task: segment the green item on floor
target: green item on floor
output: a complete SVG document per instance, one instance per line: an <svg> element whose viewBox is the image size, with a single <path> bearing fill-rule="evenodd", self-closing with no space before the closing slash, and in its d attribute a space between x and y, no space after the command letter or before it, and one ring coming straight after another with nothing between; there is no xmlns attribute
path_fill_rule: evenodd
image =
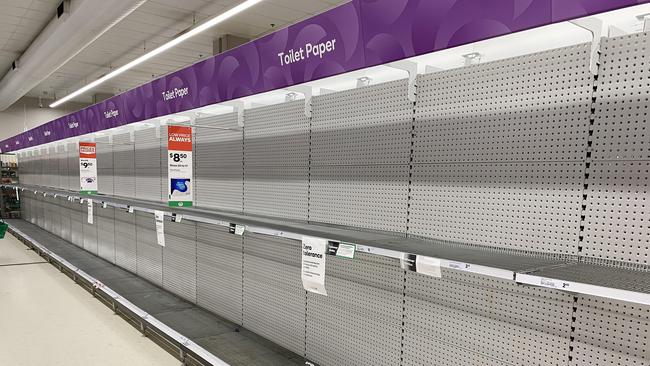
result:
<svg viewBox="0 0 650 366"><path fill-rule="evenodd" d="M3 239L7 230L8 226L8 224L3 221L0 221L0 239Z"/></svg>

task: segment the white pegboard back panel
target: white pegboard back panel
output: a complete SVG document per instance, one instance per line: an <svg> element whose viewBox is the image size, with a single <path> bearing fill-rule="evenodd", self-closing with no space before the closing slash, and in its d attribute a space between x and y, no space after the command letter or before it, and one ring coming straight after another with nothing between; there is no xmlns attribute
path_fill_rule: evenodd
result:
<svg viewBox="0 0 650 366"><path fill-rule="evenodd" d="M409 165L345 166L325 165L311 167L310 193L310 206L309 217L310 221L405 233L406 232L408 195L409 171Z"/></svg>
<svg viewBox="0 0 650 366"><path fill-rule="evenodd" d="M578 296L576 306L575 320L573 336L575 340L573 345L571 366L582 366L605 365L619 366L638 365L650 365L650 347L648 347L648 332L650 328L650 306L635 304L588 296Z"/></svg>
<svg viewBox="0 0 650 366"><path fill-rule="evenodd" d="M117 265L133 273L136 273L136 255L137 251L136 246L136 235L135 214L129 213L120 209L115 209L115 261Z"/></svg>
<svg viewBox="0 0 650 366"><path fill-rule="evenodd" d="M246 164L244 168L244 212L254 214L301 220L308 220L308 205L309 169L307 165L301 166L253 166Z"/></svg>
<svg viewBox="0 0 650 366"><path fill-rule="evenodd" d="M586 211L583 255L603 259L622 261L644 265L650 265L650 223L648 219L650 215L650 195L648 178L650 174L650 161L596 161L591 164L591 172L587 181L589 185Z"/></svg>
<svg viewBox="0 0 650 366"><path fill-rule="evenodd" d="M117 196L128 197L135 197L136 191L135 164L135 151L134 144L129 133L122 133L113 136L113 161L114 165L113 194Z"/></svg>
<svg viewBox="0 0 650 366"><path fill-rule="evenodd" d="M591 109L593 77L589 70L590 52L589 43L574 46L419 76L414 135L413 159L415 163L543 161L584 161Z"/></svg>
<svg viewBox="0 0 650 366"><path fill-rule="evenodd" d="M108 137L101 137L96 139L97 162L98 184L98 190L99 194L114 195L114 189L113 185L114 179L113 147Z"/></svg>
<svg viewBox="0 0 650 366"><path fill-rule="evenodd" d="M195 137L194 141L195 163L197 169L207 169L222 166L241 166L243 157L243 134L242 129L237 123L237 117L236 113L232 113L222 115L198 119L194 122L199 126L194 128Z"/></svg>
<svg viewBox="0 0 650 366"><path fill-rule="evenodd" d="M408 164L410 158L411 142L411 132L413 120L413 103L407 98L408 85L407 80L400 80L314 97L312 101L312 128L311 135L312 165L358 165L381 164Z"/></svg>
<svg viewBox="0 0 650 366"><path fill-rule="evenodd" d="M243 197L243 133L237 122L237 115L234 113L195 120L197 125L208 126L195 128L194 160L195 202L197 206L238 211L242 211Z"/></svg>
<svg viewBox="0 0 650 366"><path fill-rule="evenodd" d="M650 160L650 120L648 116L650 109L650 85L647 81L650 76L650 31L611 38L604 38L601 45L601 50L594 127L592 151L592 158L596 160Z"/></svg>
<svg viewBox="0 0 650 366"><path fill-rule="evenodd" d="M190 221L172 222L170 218L165 218L164 226L165 236L165 247L163 248L162 277L162 287L175 294L193 303L197 302L196 292L197 268L197 253L196 230L196 223Z"/></svg>
<svg viewBox="0 0 650 366"><path fill-rule="evenodd" d="M300 355L304 355L305 349L305 291L302 286L300 274L301 243L294 240L249 233L244 234L243 257L243 326L268 339Z"/></svg>
<svg viewBox="0 0 650 366"><path fill-rule="evenodd" d="M307 294L306 354L308 359L323 365L394 365L400 363L404 272L399 266L399 260L386 258L380 262L368 260L372 255L357 253L354 260L344 259L328 255L325 281L327 296L311 293Z"/></svg>
<svg viewBox="0 0 650 366"><path fill-rule="evenodd" d="M112 263L115 263L115 208L111 207L103 208L100 206L97 210L97 214L96 221L97 219L98 242L98 255Z"/></svg>
<svg viewBox="0 0 650 366"><path fill-rule="evenodd" d="M141 199L156 201L161 201L163 184L163 169L161 155L161 150L162 140L166 140L166 138L161 138L161 129L154 127L135 131L134 135L135 177L135 197ZM164 168L166 177L167 166L165 164Z"/></svg>
<svg viewBox="0 0 650 366"><path fill-rule="evenodd" d="M74 143L67 143L67 161L68 183L67 189L74 191L80 191L80 170L79 153L78 144Z"/></svg>
<svg viewBox="0 0 650 366"><path fill-rule="evenodd" d="M417 164L413 166L409 223L409 234L470 244L558 254L577 254L579 236L584 174L584 163L572 162L515 163Z"/></svg>
<svg viewBox="0 0 650 366"><path fill-rule="evenodd" d="M407 271L406 278L407 293L410 297L465 312L493 319L505 323L547 333L566 338L570 336L570 331L573 300L571 294L551 289L519 285L512 281L452 270L442 269L442 278L439 279Z"/></svg>
<svg viewBox="0 0 650 366"><path fill-rule="evenodd" d="M155 228L155 220L153 214L140 212L136 212L136 273L140 276L159 286L162 286L162 247L157 242L157 236Z"/></svg>
<svg viewBox="0 0 650 366"><path fill-rule="evenodd" d="M650 87L648 83L650 59L648 52L650 48L650 32L645 32L604 39L601 48L601 64L596 93L596 106L590 168L587 181L588 189L587 194L583 254L591 259L620 261L635 265L650 266L650 222L647 218L650 214L649 194L650 158L650 141L648 112L650 112Z"/></svg>
<svg viewBox="0 0 650 366"><path fill-rule="evenodd" d="M195 179L195 201L196 205L201 207L221 209L236 211L242 211L243 201L243 167L241 166L232 166L216 167L209 169L202 170L200 174L197 167Z"/></svg>
<svg viewBox="0 0 650 366"><path fill-rule="evenodd" d="M421 364L421 360L437 358L435 344L446 343L445 357L469 358L473 362L483 363L487 359L493 359L495 364L522 365L526 364L545 365L566 365L570 340L573 299L570 295L553 290L525 287L503 280L473 274L444 270L441 279L410 272L406 273L405 292L404 359L408 365Z"/></svg>
<svg viewBox="0 0 650 366"><path fill-rule="evenodd" d="M197 245L196 254L197 286L196 291L197 305L209 310L237 324L242 324L242 283L243 279L242 264L242 237L230 234L228 228L201 223L197 223L196 231Z"/></svg>
<svg viewBox="0 0 650 366"><path fill-rule="evenodd" d="M296 101L245 110L244 147L244 158L246 166L305 166L309 165L310 121L305 114L305 101Z"/></svg>

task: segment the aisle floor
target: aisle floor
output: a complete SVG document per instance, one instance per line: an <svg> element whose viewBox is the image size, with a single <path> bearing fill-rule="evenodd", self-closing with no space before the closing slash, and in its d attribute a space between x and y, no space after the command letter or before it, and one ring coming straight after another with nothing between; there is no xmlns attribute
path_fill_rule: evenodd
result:
<svg viewBox="0 0 650 366"><path fill-rule="evenodd" d="M0 364L26 366L39 365L60 366L87 365L180 365L179 361L140 333L83 289L8 233L0 241Z"/></svg>

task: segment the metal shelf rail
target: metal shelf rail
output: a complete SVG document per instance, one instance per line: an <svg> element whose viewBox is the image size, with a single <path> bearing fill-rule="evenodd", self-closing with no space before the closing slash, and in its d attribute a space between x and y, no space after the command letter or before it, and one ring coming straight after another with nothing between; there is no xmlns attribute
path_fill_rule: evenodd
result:
<svg viewBox="0 0 650 366"><path fill-rule="evenodd" d="M76 192L37 186L19 185L4 185L11 188L32 191L36 194L80 202L90 199L99 204L126 210L145 212L164 211L166 215L192 221L227 227L233 224L245 225L247 232L300 240L305 235L323 238L330 241L356 244L356 251L402 260L419 256L440 260L441 268L483 275L517 282L523 284L635 303L650 305L650 269L640 265L630 266L612 261L589 263L575 255L556 255L517 250L507 250L481 247L437 240L400 237L394 233L334 225L315 224L301 221L197 208L171 208L159 202L103 195L80 195Z"/></svg>

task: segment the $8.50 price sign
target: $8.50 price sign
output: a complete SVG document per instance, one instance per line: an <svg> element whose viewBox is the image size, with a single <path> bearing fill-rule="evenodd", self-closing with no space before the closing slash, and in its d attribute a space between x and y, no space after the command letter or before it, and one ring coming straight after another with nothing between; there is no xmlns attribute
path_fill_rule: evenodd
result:
<svg viewBox="0 0 650 366"><path fill-rule="evenodd" d="M192 183L192 167L193 163L192 156L192 132L191 127L185 126L168 126L168 205L172 207L187 207L192 206L193 196Z"/></svg>

